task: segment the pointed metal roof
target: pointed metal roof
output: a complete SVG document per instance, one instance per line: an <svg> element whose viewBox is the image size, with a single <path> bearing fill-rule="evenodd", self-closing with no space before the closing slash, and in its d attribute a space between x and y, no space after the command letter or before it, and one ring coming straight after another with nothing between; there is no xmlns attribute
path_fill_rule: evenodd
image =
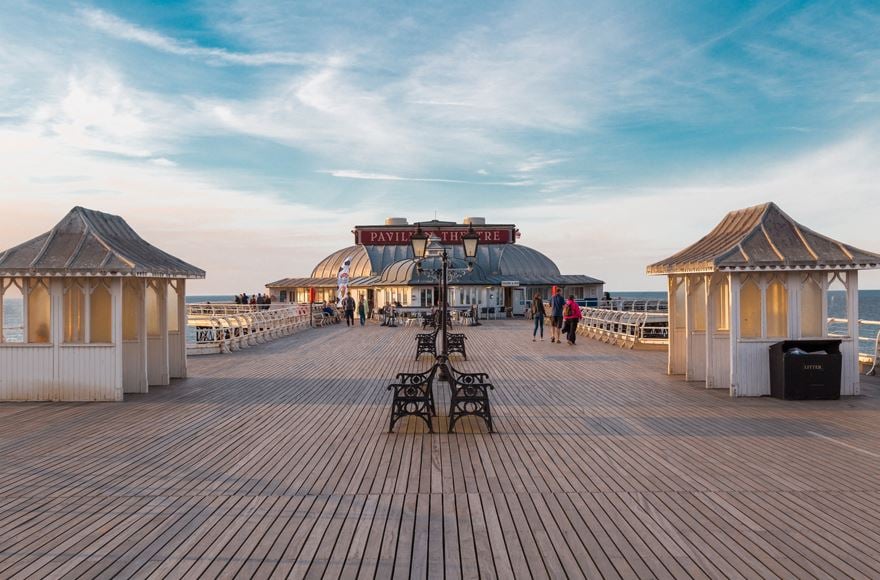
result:
<svg viewBox="0 0 880 580"><path fill-rule="evenodd" d="M204 271L162 251L142 239L121 217L75 206L52 230L31 240L0 253L0 275L7 276L130 276L176 278L205 278Z"/></svg>
<svg viewBox="0 0 880 580"><path fill-rule="evenodd" d="M648 275L661 275L723 271L854 269L870 269L880 267L880 255L858 249L820 234L796 222L775 204L771 202L728 213L712 231L697 242L668 258L647 266Z"/></svg>

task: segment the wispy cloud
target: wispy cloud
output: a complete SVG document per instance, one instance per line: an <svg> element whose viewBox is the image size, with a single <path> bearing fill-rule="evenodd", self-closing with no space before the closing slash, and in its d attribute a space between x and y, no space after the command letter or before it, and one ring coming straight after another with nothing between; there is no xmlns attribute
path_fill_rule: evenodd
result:
<svg viewBox="0 0 880 580"><path fill-rule="evenodd" d="M204 59L212 63L251 66L282 65L293 65L297 66L323 64L329 60L338 64L341 60L338 56L329 58L316 55L288 52L268 52L246 53L230 51L222 48L204 47L188 41L181 41L162 34L154 30L138 26L107 12L91 8L80 9L81 15L87 25L113 37L141 44L156 50L170 54Z"/></svg>
<svg viewBox="0 0 880 580"><path fill-rule="evenodd" d="M366 172L355 170L322 170L317 173L329 174L334 177L363 180L392 181L425 182L490 186L521 187L532 185L534 183L528 180L512 181L477 181L439 178L409 177L378 173Z"/></svg>

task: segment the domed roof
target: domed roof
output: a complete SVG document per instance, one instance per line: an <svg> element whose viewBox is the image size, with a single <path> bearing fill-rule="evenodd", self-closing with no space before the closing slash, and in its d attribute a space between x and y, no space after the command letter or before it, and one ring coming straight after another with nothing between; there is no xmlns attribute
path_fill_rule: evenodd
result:
<svg viewBox="0 0 880 580"><path fill-rule="evenodd" d="M424 273L418 271L418 265L413 259L405 259L394 263L387 267L383 272L380 279L380 285L430 285L436 283L435 279ZM484 282L486 278L485 273L477 263L472 271L455 278L454 283L470 283L479 284ZM423 270L438 270L443 266L440 257L427 257L421 261ZM450 268L463 269L467 267L467 261L452 258L450 262Z"/></svg>
<svg viewBox="0 0 880 580"><path fill-rule="evenodd" d="M378 275L390 264L403 259L412 258L412 251L410 246L374 246L366 247L362 245L354 245L337 251L322 260L313 270L312 277L317 278L334 277L338 275L339 269L347 258L352 257L349 273L351 278L374 276Z"/></svg>
<svg viewBox="0 0 880 580"><path fill-rule="evenodd" d="M430 280L417 274L410 245L367 246L355 245L336 251L320 262L312 272L312 278L335 278L345 259L352 258L349 273L352 279L362 277L381 276L381 284L431 284ZM479 246L474 271L461 278L460 282L481 283L499 283L503 279L538 282L560 280L560 271L553 261L541 252L519 244L483 244ZM463 264L465 260L463 248L459 243L445 246L452 260ZM434 268L426 263L425 268Z"/></svg>
<svg viewBox="0 0 880 580"><path fill-rule="evenodd" d="M499 267L499 274L506 276L520 276L526 278L555 277L560 276L560 271L554 262L544 254L531 248L517 244L506 244L500 246Z"/></svg>

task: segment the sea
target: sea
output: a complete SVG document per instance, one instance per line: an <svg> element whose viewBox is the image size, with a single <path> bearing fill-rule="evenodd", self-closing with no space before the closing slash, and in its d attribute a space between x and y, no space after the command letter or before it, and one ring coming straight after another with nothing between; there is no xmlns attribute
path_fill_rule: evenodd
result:
<svg viewBox="0 0 880 580"><path fill-rule="evenodd" d="M7 341L22 341L22 308L21 299L7 299L3 300L3 331ZM859 290L859 319L866 320L880 321L880 290ZM667 291L618 291L608 290L612 297L628 300L667 300ZM845 293L841 291L829 291L829 316L833 318L845 318ZM870 353L880 327L871 325L863 325L861 331L860 352ZM208 302L221 303L234 301L234 295L193 295L186 297L186 303L201 303ZM841 328L832 326L831 331L840 332Z"/></svg>

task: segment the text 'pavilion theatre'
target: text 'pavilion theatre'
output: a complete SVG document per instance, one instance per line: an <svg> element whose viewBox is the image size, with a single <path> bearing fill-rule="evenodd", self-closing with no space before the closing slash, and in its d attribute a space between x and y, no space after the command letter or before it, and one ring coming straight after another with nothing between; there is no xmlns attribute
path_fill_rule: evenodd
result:
<svg viewBox="0 0 880 580"><path fill-rule="evenodd" d="M373 309L397 302L404 306L427 307L439 302L439 283L429 272L420 271L413 257L410 239L418 224L431 238L428 255L445 247L453 261L452 267L464 268L466 262L460 240L471 225L480 237L477 258L470 271L461 271L450 280L449 304L453 306L475 306L488 309L504 309L516 314L524 314L532 296L538 292L547 300L553 286L562 287L566 295L589 300L601 297L604 282L586 275L563 275L553 261L539 251L516 243L519 233L514 225L485 224L485 218L464 218L463 224L436 220L410 224L403 218L390 218L381 226L358 226L354 227L355 244L335 252L320 262L308 278L288 278L267 284L274 300L282 302L309 302L312 290L314 301L335 301L339 272L349 262L349 287L354 297L363 297Z"/></svg>

